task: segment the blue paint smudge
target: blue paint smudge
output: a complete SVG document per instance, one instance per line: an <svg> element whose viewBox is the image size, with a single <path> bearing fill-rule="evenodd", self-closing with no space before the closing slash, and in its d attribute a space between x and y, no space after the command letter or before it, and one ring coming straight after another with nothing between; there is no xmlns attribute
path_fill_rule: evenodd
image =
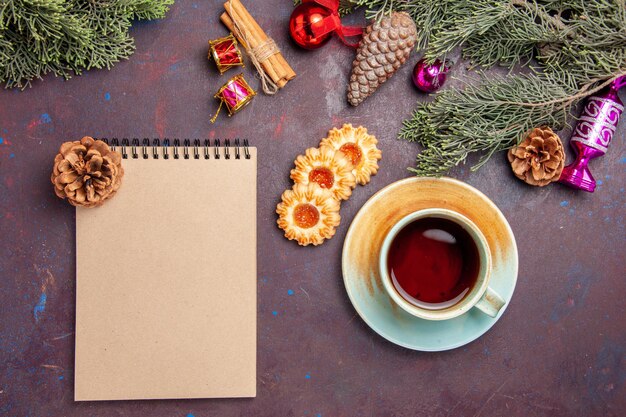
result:
<svg viewBox="0 0 626 417"><path fill-rule="evenodd" d="M278 312L276 311L272 311L272 315L277 316L278 314Z"/></svg>
<svg viewBox="0 0 626 417"><path fill-rule="evenodd" d="M612 178L612 176L610 175L605 175L605 179L608 180Z"/></svg>
<svg viewBox="0 0 626 417"><path fill-rule="evenodd" d="M194 415L190 413L188 413L186 417L194 417Z"/></svg>
<svg viewBox="0 0 626 417"><path fill-rule="evenodd" d="M104 99L107 101L110 101L111 97L110 93L108 92L107 91L104 95Z"/></svg>
<svg viewBox="0 0 626 417"><path fill-rule="evenodd" d="M561 207L565 207L569 206L569 201L565 200L561 202L560 201L560 205Z"/></svg>
<svg viewBox="0 0 626 417"><path fill-rule="evenodd" d="M33 314L36 321L37 323L40 319L41 315L45 310L46 303L47 299L47 296L45 292L43 292L40 297L39 302L35 306L33 310Z"/></svg>
<svg viewBox="0 0 626 417"><path fill-rule="evenodd" d="M597 406L605 406L607 397L618 395L622 391L622 387L626 381L626 377L622 370L622 364L623 358L626 352L624 348L619 342L613 341L604 337L603 345L596 357L595 363L585 372L584 379L587 386L587 391L590 397Z"/></svg>
<svg viewBox="0 0 626 417"><path fill-rule="evenodd" d="M597 181L597 185L602 185L603 183L603 181L599 179Z"/></svg>
<svg viewBox="0 0 626 417"><path fill-rule="evenodd" d="M4 141L2 137L0 137L0 144L4 143L2 142Z"/></svg>
<svg viewBox="0 0 626 417"><path fill-rule="evenodd" d="M593 283L594 279L593 271L584 267L581 263L577 263L567 271L566 276L568 278L567 282L562 285L562 297L553 307L550 317L550 321L556 322L570 315L575 308L580 308L584 307L586 297Z"/></svg>
<svg viewBox="0 0 626 417"><path fill-rule="evenodd" d="M40 118L41 123L47 124L52 122L52 120L49 114L47 113L45 113L41 115Z"/></svg>
<svg viewBox="0 0 626 417"><path fill-rule="evenodd" d="M15 156L14 152L13 154L12 152L9 156L9 158L14 158Z"/></svg>
<svg viewBox="0 0 626 417"><path fill-rule="evenodd" d="M316 414L316 417L322 417L322 415L323 414L320 413Z"/></svg>
<svg viewBox="0 0 626 417"><path fill-rule="evenodd" d="M308 373L305 375L305 379L311 379L311 377L310 373Z"/></svg>
<svg viewBox="0 0 626 417"><path fill-rule="evenodd" d="M179 67L179 63L174 63L176 64L172 64L169 66L169 70L172 71L177 71Z"/></svg>
<svg viewBox="0 0 626 417"><path fill-rule="evenodd" d="M625 164L626 164L626 157L622 157L620 160L620 163Z"/></svg>
<svg viewBox="0 0 626 417"><path fill-rule="evenodd" d="M59 380L63 380L64 378L64 376L62 375L58 377Z"/></svg>
<svg viewBox="0 0 626 417"><path fill-rule="evenodd" d="M290 289L287 291L287 294L291 296L292 295L294 294L294 291Z"/></svg>
<svg viewBox="0 0 626 417"><path fill-rule="evenodd" d="M193 5L192 3L192 8L195 9L199 8L198 7L198 5L194 3Z"/></svg>

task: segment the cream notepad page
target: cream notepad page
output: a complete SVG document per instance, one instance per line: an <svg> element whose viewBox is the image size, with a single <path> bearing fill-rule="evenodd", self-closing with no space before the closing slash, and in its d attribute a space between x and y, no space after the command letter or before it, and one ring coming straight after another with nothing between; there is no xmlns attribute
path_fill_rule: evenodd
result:
<svg viewBox="0 0 626 417"><path fill-rule="evenodd" d="M255 397L256 388L256 148L250 148L250 159L235 159L235 148L230 148L230 159L225 159L223 151L220 159L185 159L162 159L126 159L122 161L125 172L122 185L114 197L101 207L89 209L76 208L77 287L76 309L75 400L108 400L231 397Z"/></svg>

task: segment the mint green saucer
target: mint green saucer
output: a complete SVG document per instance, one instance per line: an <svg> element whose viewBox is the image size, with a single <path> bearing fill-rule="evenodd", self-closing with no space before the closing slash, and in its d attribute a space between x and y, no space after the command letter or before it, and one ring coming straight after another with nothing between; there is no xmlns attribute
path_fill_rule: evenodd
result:
<svg viewBox="0 0 626 417"><path fill-rule="evenodd" d="M514 291L518 269L517 247L513 233L506 219L494 203L478 190L460 181L448 178L431 179L414 177L393 183L381 190L369 199L356 215L348 231L343 247L342 266L345 287L353 306L364 321L376 332L393 343L411 349L423 351L442 351L460 347L478 338L493 326L505 311ZM491 251L493 266L489 285L507 302L496 318L492 318L474 308L467 313L454 319L439 321L429 321L412 316L395 304L385 291L378 272L379 250L386 234L396 222L409 213L422 209L434 207L445 208L459 212L476 224L486 237Z"/></svg>

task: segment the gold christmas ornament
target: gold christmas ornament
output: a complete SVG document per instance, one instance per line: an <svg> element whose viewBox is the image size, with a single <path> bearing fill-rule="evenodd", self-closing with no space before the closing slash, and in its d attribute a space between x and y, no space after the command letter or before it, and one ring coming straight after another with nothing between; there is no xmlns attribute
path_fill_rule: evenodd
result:
<svg viewBox="0 0 626 417"><path fill-rule="evenodd" d="M508 153L508 158L515 176L531 185L540 186L544 186L550 183L558 180L564 167L565 157L563 146L559 137L548 127L534 128L520 144L511 148Z"/></svg>
<svg viewBox="0 0 626 417"><path fill-rule="evenodd" d="M72 206L95 207L101 205L108 199L114 196L120 186L124 173L121 163L122 158L120 153L112 150L105 142L87 136L78 141L65 142L61 146L59 152L55 158L51 178L57 196L68 201Z"/></svg>
<svg viewBox="0 0 626 417"><path fill-rule="evenodd" d="M352 171L352 164L345 156L329 148L310 148L306 150L304 155L299 155L295 161L296 168L291 171L291 179L297 184L303 184L316 183L321 187L330 190L336 200L346 200L350 197L352 190L356 185L355 177Z"/></svg>
<svg viewBox="0 0 626 417"><path fill-rule="evenodd" d="M376 21L367 27L358 48L356 57L352 65L352 70L348 90L348 100L351 105L356 106L376 91L376 89L393 75L406 61L414 47L417 39L417 29L414 21L409 14L402 12L395 12Z"/></svg>
<svg viewBox="0 0 626 417"><path fill-rule="evenodd" d="M306 246L310 244L318 245L335 234L336 227L340 224L339 201L334 198L332 192L321 187L315 181L308 184L295 184L291 190L286 190L281 197L282 201L277 206L276 212L279 216L277 223L280 228L284 230L286 239L297 241L299 245Z"/></svg>
<svg viewBox="0 0 626 417"><path fill-rule="evenodd" d="M382 152L376 146L378 142L376 138L368 133L366 128L362 126L355 128L350 124L345 124L339 129L335 128L329 131L328 136L321 141L320 148L328 147L334 151L342 154L351 162L356 180L360 185L364 185L370 182L371 176L376 174L379 168L378 163L382 156Z"/></svg>

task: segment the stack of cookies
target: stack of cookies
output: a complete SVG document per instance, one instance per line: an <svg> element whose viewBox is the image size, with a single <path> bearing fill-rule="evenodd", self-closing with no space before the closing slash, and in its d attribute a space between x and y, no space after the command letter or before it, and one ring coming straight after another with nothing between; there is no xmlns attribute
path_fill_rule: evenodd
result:
<svg viewBox="0 0 626 417"><path fill-rule="evenodd" d="M284 230L286 238L297 241L301 245L318 245L335 234L336 227L340 224L340 202L349 198L357 184L366 185L377 172L382 153L376 146L378 142L375 137L367 133L367 129L362 126L355 128L350 124L345 124L342 128L330 130L327 137L322 140L318 148L310 148L296 158L295 167L291 172L291 178L294 182L294 186L282 194L282 200L278 205L276 211L279 215L278 226Z"/></svg>

